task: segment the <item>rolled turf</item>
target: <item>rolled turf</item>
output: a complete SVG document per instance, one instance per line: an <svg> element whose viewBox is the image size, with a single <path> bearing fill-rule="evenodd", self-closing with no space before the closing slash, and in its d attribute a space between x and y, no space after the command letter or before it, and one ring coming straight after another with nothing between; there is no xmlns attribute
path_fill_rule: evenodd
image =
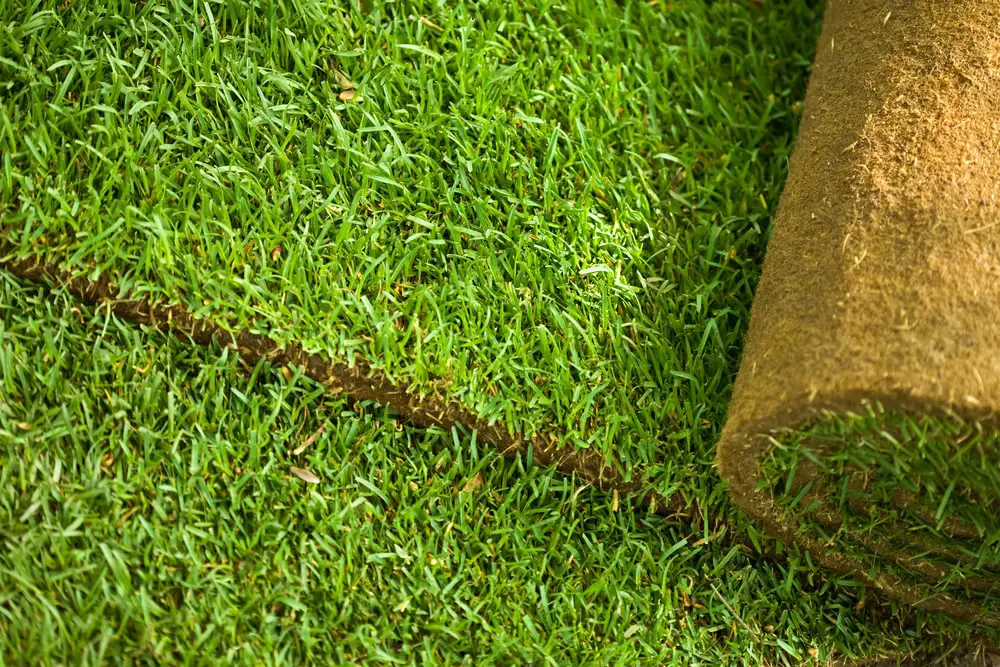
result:
<svg viewBox="0 0 1000 667"><path fill-rule="evenodd" d="M754 306L742 364L718 454L718 465L739 505L774 536L802 547L823 565L867 580L901 601L1000 627L1000 468L1000 200L1000 7L992 0L892 3L870 0L840 0L829 5L808 92L803 121Z"/></svg>

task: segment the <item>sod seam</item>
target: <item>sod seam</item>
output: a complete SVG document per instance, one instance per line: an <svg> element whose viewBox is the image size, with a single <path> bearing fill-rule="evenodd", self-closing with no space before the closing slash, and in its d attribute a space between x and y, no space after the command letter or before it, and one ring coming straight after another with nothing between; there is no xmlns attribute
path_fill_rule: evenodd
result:
<svg viewBox="0 0 1000 667"><path fill-rule="evenodd" d="M202 345L210 345L214 341L238 352L247 363L252 365L264 360L274 365L300 367L303 373L335 394L343 393L354 400L371 400L392 409L405 419L421 427L460 428L476 434L506 458L528 456L536 463L575 477L599 489L629 498L659 514L691 522L696 521L697 511L674 497L669 498L645 488L641 480L624 480L613 466L605 465L597 451L562 449L539 433L527 440L488 420L477 416L458 402L418 396L392 381L358 356L352 365L336 362L306 351L297 342L281 345L267 337L245 330L229 330L218 324L196 318L183 306L162 304L120 293L109 281L75 276L54 264L22 259L0 258L0 266L17 277L56 288L61 288L88 304L106 307L114 315L137 324L150 326Z"/></svg>
<svg viewBox="0 0 1000 667"><path fill-rule="evenodd" d="M53 264L0 257L0 267L17 278L52 289L61 290L82 302L136 325L145 326L203 347L217 344L237 352L242 360L252 366L264 361L274 366L296 366L331 393L355 401L371 401L388 408L416 426L449 429L456 427L474 432L506 459L530 455L534 463L580 480L604 492L621 494L625 503L651 510L675 522L697 525L705 518L698 505L686 505L643 488L640 482L627 482L616 476L613 469L600 465L596 453L557 451L536 439L525 441L494 425L476 417L458 403L425 402L393 383L360 359L351 367L306 352L296 343L281 346L267 338L247 331L230 331L219 325L197 319L182 307L156 304L122 295L107 281L75 277ZM957 617L952 600L940 605L908 594L888 579L876 582L879 588L871 592L873 613L885 623L896 617L896 613L882 606L879 590L887 591L890 596L927 611L943 611ZM725 517L715 519L717 530L721 529L720 544L741 546L743 553L776 563L786 561L787 553L768 542L756 544L745 535L731 530ZM882 653L882 660L905 660L910 652ZM842 667L854 667L872 664L870 659L837 662ZM970 612L963 618L994 625L988 617ZM870 579L866 572L844 569L861 580Z"/></svg>

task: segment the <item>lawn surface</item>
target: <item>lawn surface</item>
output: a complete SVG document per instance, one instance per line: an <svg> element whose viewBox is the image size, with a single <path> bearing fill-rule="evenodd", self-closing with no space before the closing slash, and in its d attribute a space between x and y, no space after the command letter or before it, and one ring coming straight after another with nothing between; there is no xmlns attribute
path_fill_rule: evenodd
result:
<svg viewBox="0 0 1000 667"><path fill-rule="evenodd" d="M394 2L353 12L339 3L226 3L185 8L180 2L64 7L8 10L16 24L5 41L2 185L8 196L4 227L19 256L43 253L86 275L101 275L138 294L185 305L200 317L248 328L348 361L362 357L416 394L452 398L513 431L596 449L628 476L640 467L667 494L705 464L738 348L770 214L781 187L816 18L800 1L765 12L726 4L682 7L640 3L461 3L453 7Z"/></svg>
<svg viewBox="0 0 1000 667"><path fill-rule="evenodd" d="M711 464L771 218L783 182L818 24L816 2L374 2L15 2L0 7L0 235L14 257L40 256L148 298L184 305L203 319L258 331L348 363L361 358L420 396L452 398L518 434L544 433L569 447L595 449L626 476L645 476L660 493L698 501L711 517L699 526L666 521L523 461L508 463L467 433L412 429L373 405L347 403L291 370L244 367L231 353L145 332L65 297L0 275L0 534L0 650L12 659L44 650L54 662L99 661L111 655L179 662L206 655L298 661L309 651L342 660L572 662L779 663L913 645L920 626L944 622L919 616L905 629L873 620L862 588L850 581L831 584L795 554L772 560L725 540L716 518L757 539L731 506Z"/></svg>
<svg viewBox="0 0 1000 667"><path fill-rule="evenodd" d="M308 380L273 369L245 367L230 353L148 333L50 291L3 278L0 284L0 363L4 401L0 405L0 519L4 528L0 568L0 652L13 663L29 656L54 662L98 664L112 658L174 663L217 657L254 665L263 660L301 662L307 654L319 661L509 662L720 664L800 664L814 649L822 657L837 647L860 652L908 640L898 627L869 622L858 587L829 584L796 556L779 563L716 539L710 530L630 510L607 495L546 469L505 461L464 434L409 428L373 404L350 405ZM305 483L292 467L314 473L317 484Z"/></svg>

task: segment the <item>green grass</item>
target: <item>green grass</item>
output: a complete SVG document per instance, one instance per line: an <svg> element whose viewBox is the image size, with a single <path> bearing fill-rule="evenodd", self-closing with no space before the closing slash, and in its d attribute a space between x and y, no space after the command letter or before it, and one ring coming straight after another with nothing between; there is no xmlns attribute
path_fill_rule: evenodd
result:
<svg viewBox="0 0 1000 667"><path fill-rule="evenodd" d="M996 514L1000 491L1000 477L992 454L1000 437L994 429L959 418L909 414L875 405L855 414L829 414L800 430L775 435L777 444L764 462L760 484L773 489L775 502L802 534L820 541L832 551L854 557L874 574L883 571L899 577L913 590L929 596L943 592L960 601L978 603L987 611L999 611L995 579L1000 563L997 552L1000 529ZM893 562L896 554L904 555L903 563Z"/></svg>
<svg viewBox="0 0 1000 667"><path fill-rule="evenodd" d="M122 287L188 306L202 317L253 328L343 360L362 356L417 393L453 398L525 435L542 432L572 446L596 448L627 475L640 467L667 493L706 464L744 327L769 218L779 194L814 34L815 13L801 0L762 10L746 4L548 3L380 3L362 12L334 2L212 3L193 10L180 3L113 3L7 9L2 76L9 82L0 111L5 236L17 246L16 255L53 255L77 272L113 278ZM342 102L334 69L357 83L361 101Z"/></svg>
<svg viewBox="0 0 1000 667"><path fill-rule="evenodd" d="M413 429L372 404L349 405L307 379L263 367L246 368L222 349L192 346L162 334L148 334L65 297L6 278L0 280L0 365L4 389L0 410L0 638L4 659L97 664L110 659L174 663L226 658L239 662L366 661L485 663L635 664L800 664L814 648L822 658L838 648L858 653L900 642L914 646L920 626L903 634L855 609L864 590L836 585L814 573L798 555L776 563L724 542L710 527L688 526L618 506L612 497L525 462L506 462L462 433ZM290 471L293 466L313 471L320 483L307 485Z"/></svg>
<svg viewBox="0 0 1000 667"><path fill-rule="evenodd" d="M711 464L771 219L783 182L818 24L817 2L603 2L336 2L319 0L14 2L0 5L0 239L19 257L42 255L77 273L111 278L125 290L188 306L203 318L251 328L348 362L361 356L418 394L451 397L518 432L550 434L572 447L595 447L627 475L646 475L660 491L698 500L710 513L703 526L675 525L525 462L505 463L470 434L414 430L372 405L352 405L325 395L312 382L136 329L74 302L3 278L0 380L0 656L97 663L109 658L184 662L228 655L242 662L300 662L309 653L338 661L483 662L778 664L915 645L947 621L916 615L904 628L870 615L862 585L826 578L797 553L774 560L724 542L714 518L761 540L733 509ZM290 467L312 470L321 482L307 486ZM341 100L345 77L357 84L354 101ZM293 454L323 423L328 426L300 455Z"/></svg>

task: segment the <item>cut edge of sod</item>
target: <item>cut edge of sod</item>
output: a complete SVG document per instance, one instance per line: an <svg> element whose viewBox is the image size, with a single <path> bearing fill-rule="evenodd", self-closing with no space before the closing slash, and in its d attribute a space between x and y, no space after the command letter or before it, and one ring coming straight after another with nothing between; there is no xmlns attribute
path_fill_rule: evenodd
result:
<svg viewBox="0 0 1000 667"><path fill-rule="evenodd" d="M458 401L418 395L390 379L366 360L356 355L352 364L341 363L307 351L297 342L282 345L263 335L244 329L230 329L220 324L195 317L185 306L164 303L122 292L107 279L89 280L51 262L6 256L7 249L0 243L0 267L18 278L61 289L88 304L105 307L116 316L139 325L145 325L201 345L216 343L236 351L245 362L252 365L264 360L274 366L295 367L334 394L342 394L356 401L370 400L387 407L411 423L422 427L459 428L472 433L510 460L522 455L534 463L576 478L603 491L617 494L660 515L690 522L698 521L701 513L699 508L684 501L678 494L668 497L650 488L640 473L628 481L596 451L562 446L556 439L537 434L527 438L476 414Z"/></svg>
<svg viewBox="0 0 1000 667"><path fill-rule="evenodd" d="M920 469L947 460L954 462L958 451L980 442L1000 439L1000 415L979 407L934 401L905 392L879 391L861 387L830 394L819 394L788 403L777 413L759 415L724 433L717 450L717 464L736 504L770 535L803 550L826 568L868 583L895 599L928 612L942 613L962 621L1000 628L1000 576L970 576L961 566L988 567L982 561L985 549L996 542L992 526L978 525L964 510L986 510L952 483L941 489L933 484L957 480L929 474L922 478ZM956 428L969 437L949 437ZM906 462L896 455L907 452ZM933 508L925 502L933 496Z"/></svg>

